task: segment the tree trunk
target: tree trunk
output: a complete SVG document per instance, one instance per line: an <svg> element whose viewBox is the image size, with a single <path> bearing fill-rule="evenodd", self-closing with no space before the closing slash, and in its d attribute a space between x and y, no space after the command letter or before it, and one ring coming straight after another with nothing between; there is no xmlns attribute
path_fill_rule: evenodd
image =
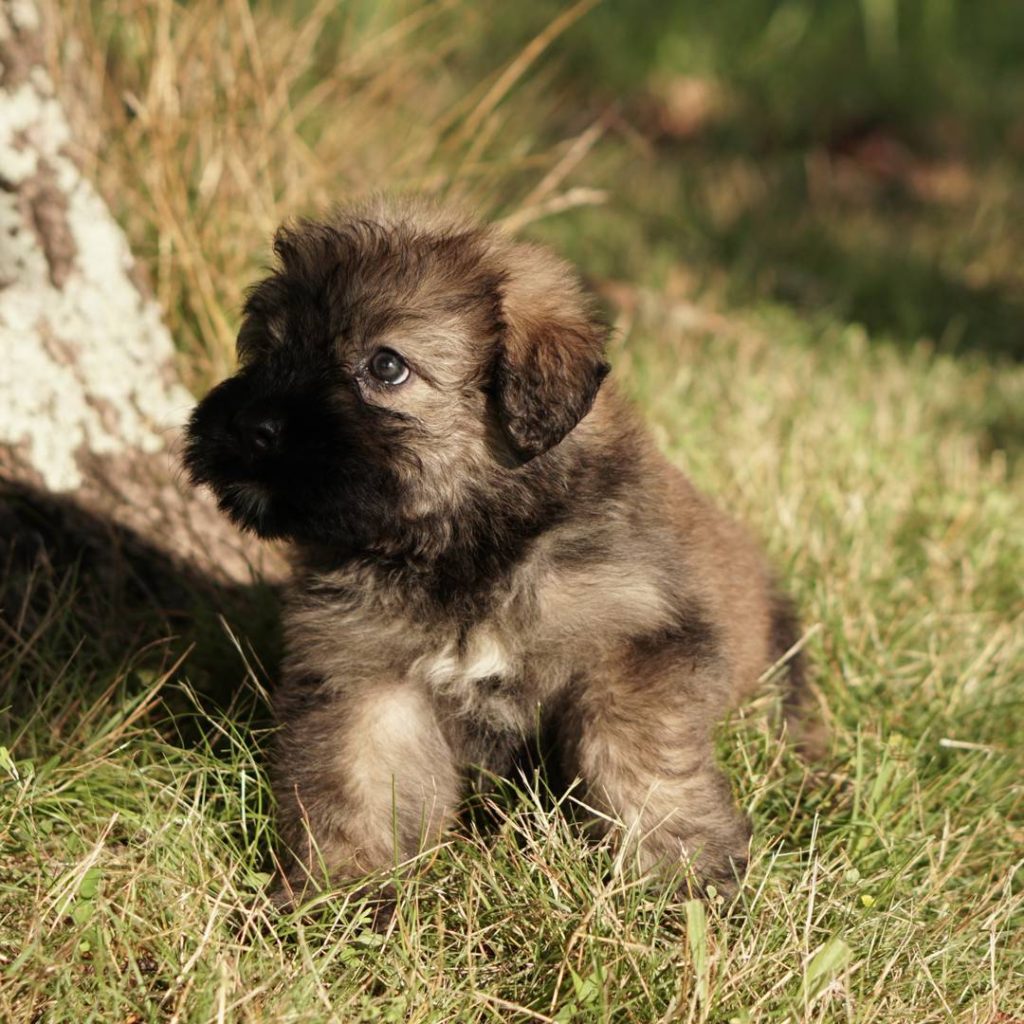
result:
<svg viewBox="0 0 1024 1024"><path fill-rule="evenodd" d="M174 453L176 440L194 400L177 379L172 341L157 307L140 283L127 242L98 193L81 174L72 155L72 130L43 62L44 24L33 0L0 0L0 507L0 572L6 580L6 606L11 609L13 579L42 557L58 567L73 564L88 577L79 584L99 582L131 601L141 592L177 603L183 581L233 588L251 581L253 569L272 572L277 564L217 514L210 500L184 486Z"/></svg>

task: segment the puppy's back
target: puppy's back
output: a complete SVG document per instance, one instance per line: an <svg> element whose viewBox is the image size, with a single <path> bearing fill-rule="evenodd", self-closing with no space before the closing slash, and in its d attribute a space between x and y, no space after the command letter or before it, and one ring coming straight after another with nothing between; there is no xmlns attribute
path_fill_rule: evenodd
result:
<svg viewBox="0 0 1024 1024"><path fill-rule="evenodd" d="M656 449L647 432L640 426L631 407L610 386L599 398L581 433L597 438L624 438L622 457L637 460L644 487L626 492L635 514L623 518L625 531L636 528L630 524L642 524L642 548L654 578L662 578L666 570L674 577L672 591L688 614L699 614L728 666L732 702L752 694L760 677L783 652L776 651L774 620L778 603L772 572L758 545L745 528L698 490L692 482Z"/></svg>

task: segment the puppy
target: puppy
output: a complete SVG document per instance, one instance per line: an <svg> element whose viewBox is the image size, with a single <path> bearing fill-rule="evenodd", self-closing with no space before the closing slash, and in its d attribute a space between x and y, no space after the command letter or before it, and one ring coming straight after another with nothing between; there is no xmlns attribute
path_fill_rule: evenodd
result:
<svg viewBox="0 0 1024 1024"><path fill-rule="evenodd" d="M675 876L688 863L700 881L730 892L746 862L750 829L713 757L712 731L725 713L797 639L795 622L755 544L663 458L606 377L605 327L569 266L537 246L515 242L496 229L424 204L380 201L281 229L275 239L276 269L250 292L237 344L240 369L197 405L187 433L186 464L193 483L211 487L224 513L246 530L290 542L296 571L285 609L286 658L274 708L280 724L274 774L288 895L346 881L409 858L436 840L455 815L472 772L505 773L521 743L540 729L552 736L560 765L605 829L617 822L641 869ZM801 683L799 660L788 665L794 687Z"/></svg>

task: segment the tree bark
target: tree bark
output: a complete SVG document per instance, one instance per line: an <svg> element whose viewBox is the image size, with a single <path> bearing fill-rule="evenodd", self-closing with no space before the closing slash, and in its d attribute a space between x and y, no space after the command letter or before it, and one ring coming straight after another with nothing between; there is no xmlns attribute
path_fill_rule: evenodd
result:
<svg viewBox="0 0 1024 1024"><path fill-rule="evenodd" d="M137 595L139 587L163 600L175 600L182 578L232 587L252 581L253 572L274 574L278 561L234 530L217 512L209 498L184 486L175 454L176 439L194 401L175 374L173 343L156 305L141 284L125 236L73 158L72 130L44 63L44 24L34 0L0 0L0 543L0 556L7 555L7 590L11 585L11 565L45 558L57 564L86 560L89 578Z"/></svg>

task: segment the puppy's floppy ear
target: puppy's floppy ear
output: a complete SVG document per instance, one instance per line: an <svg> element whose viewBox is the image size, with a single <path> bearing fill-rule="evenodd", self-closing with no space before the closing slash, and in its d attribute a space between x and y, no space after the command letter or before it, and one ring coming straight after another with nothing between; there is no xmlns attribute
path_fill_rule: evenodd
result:
<svg viewBox="0 0 1024 1024"><path fill-rule="evenodd" d="M572 269L545 251L525 246L516 246L502 292L502 318L504 326L494 371L494 391L500 422L515 451L525 462L557 445L589 411L600 386L610 368L603 355L608 329L594 313Z"/></svg>

